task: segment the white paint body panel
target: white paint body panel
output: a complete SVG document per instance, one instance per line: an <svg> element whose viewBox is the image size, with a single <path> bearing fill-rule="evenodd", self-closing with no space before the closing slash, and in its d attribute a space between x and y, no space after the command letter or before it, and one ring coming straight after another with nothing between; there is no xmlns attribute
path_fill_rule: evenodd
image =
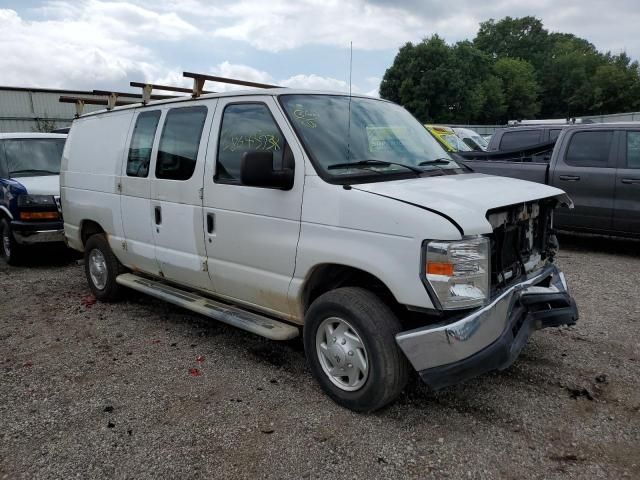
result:
<svg viewBox="0 0 640 480"><path fill-rule="evenodd" d="M476 174L450 175L355 185L351 189L328 183L316 175L315 170L275 98L282 90L201 97L197 102L188 100L155 102L144 108L123 107L106 114L91 114L74 121L63 155L61 182L66 235L71 246L82 251L80 232L83 220L97 221L108 235L113 251L125 266L157 276L161 274L179 284L192 287L254 309L297 322L303 322L301 295L306 281L319 265L336 264L360 269L380 279L400 303L415 307L434 308L420 277L422 241L429 239L447 240L492 232L486 217L487 210L553 196L569 201L561 190L531 182ZM224 108L229 102L263 102L269 107L295 157L295 185L289 192L213 182L220 125ZM208 110L194 174L188 181L156 180L154 173L159 138L168 108L205 104ZM126 177L126 157L136 114L151 109L163 110L154 142L148 179ZM153 207L162 207L162 225L156 227ZM207 233L206 222L208 214L214 215L214 230Z"/></svg>
<svg viewBox="0 0 640 480"><path fill-rule="evenodd" d="M167 105L162 107L163 113L156 135L156 143L152 153L149 176L151 189L150 216L152 220L152 230L155 246L155 257L163 277L193 287L208 290L212 289L210 275L204 267L206 263L206 252L204 242L204 230L200 190L203 186L204 166L209 140L212 119L216 109L217 99L191 102L187 105ZM166 119L167 112L173 108L200 106L208 107L197 155L195 170L190 178L185 181L155 178L158 142ZM155 225L155 208L161 208L161 225Z"/></svg>
<svg viewBox="0 0 640 480"><path fill-rule="evenodd" d="M294 187L288 191L241 186L214 182L215 164L218 147L218 134L224 109L228 103L237 103L238 99L220 99L211 136L204 186L204 215L213 214L215 226L213 234L206 233L206 242L209 270L216 291L219 295L289 318L293 315L288 298L289 286L294 272L300 227L305 168L302 150L274 100L271 96L253 96L249 101L263 103L268 107L292 150L296 163Z"/></svg>
<svg viewBox="0 0 640 480"><path fill-rule="evenodd" d="M122 252L122 242L124 238L120 208L120 195L118 188L121 166L128 147L125 142L130 126L133 111L129 110L105 115L82 118L75 121L65 144L62 159L60 181L65 233L69 246L82 251L83 247L80 235L82 222L87 220L96 221L108 234L109 243L114 252Z"/></svg>
<svg viewBox="0 0 640 480"><path fill-rule="evenodd" d="M450 217L460 225L466 235L474 235L491 233L491 227L486 218L487 211L493 209L549 197L566 196L562 190L545 185L517 179L474 173L473 174L455 175L421 178L389 182L382 182L353 186L360 190L382 195L425 207L442 213Z"/></svg>
<svg viewBox="0 0 640 480"><path fill-rule="evenodd" d="M59 175L48 175L44 176L17 177L12 179L25 187L28 194L41 195L54 195L56 196L60 194L60 179Z"/></svg>
<svg viewBox="0 0 640 480"><path fill-rule="evenodd" d="M151 181L147 178L127 176L126 172L127 166L128 148L125 148L120 168L121 197L120 202L121 215L124 235L126 239L127 248L121 252L121 262L134 270L140 270L156 275L161 275L155 255L155 241L153 233L153 211L151 205ZM125 146L129 146L138 115L146 110L140 110L133 113ZM151 156L152 162L156 155L160 136L156 134ZM159 129L162 124L162 115L158 124ZM150 164L149 173L153 169Z"/></svg>

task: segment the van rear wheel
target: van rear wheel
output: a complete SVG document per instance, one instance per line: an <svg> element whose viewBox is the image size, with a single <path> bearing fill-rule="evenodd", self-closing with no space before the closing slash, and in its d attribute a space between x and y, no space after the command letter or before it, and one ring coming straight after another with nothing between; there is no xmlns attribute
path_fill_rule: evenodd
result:
<svg viewBox="0 0 640 480"><path fill-rule="evenodd" d="M92 292L97 299L103 301L113 301L118 299L122 289L116 281L116 277L125 271L124 267L120 263L113 253L104 234L95 234L89 238L85 245L84 260L85 272L89 286Z"/></svg>
<svg viewBox="0 0 640 480"><path fill-rule="evenodd" d="M338 404L357 412L370 412L381 408L394 400L407 384L409 373L408 362L395 342L395 335L401 331L400 322L388 306L372 292L361 288L345 287L323 294L312 303L305 317L304 334L305 353L312 373L324 391Z"/></svg>

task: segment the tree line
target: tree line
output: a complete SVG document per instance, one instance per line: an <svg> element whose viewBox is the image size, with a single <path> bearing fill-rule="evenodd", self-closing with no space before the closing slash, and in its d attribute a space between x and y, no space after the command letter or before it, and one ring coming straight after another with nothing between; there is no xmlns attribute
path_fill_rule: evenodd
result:
<svg viewBox="0 0 640 480"><path fill-rule="evenodd" d="M448 44L438 35L434 35L416 44L408 43L401 47L392 64L386 71L380 86L380 96L404 106L423 122L502 124L509 120L528 118L559 118L636 111L640 110L640 66L624 53L599 52L589 41L568 33L550 33L539 19L528 16L521 18L506 17L498 21L491 19L481 23L475 39Z"/></svg>

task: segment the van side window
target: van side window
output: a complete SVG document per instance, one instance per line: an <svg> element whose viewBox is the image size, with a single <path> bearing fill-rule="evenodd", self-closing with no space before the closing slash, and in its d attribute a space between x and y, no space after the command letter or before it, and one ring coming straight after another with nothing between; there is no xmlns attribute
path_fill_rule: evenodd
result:
<svg viewBox="0 0 640 480"><path fill-rule="evenodd" d="M155 176L159 179L186 180L191 177L195 169L199 146L207 113L207 106L193 106L191 107L174 108L168 111L165 120L158 150Z"/></svg>
<svg viewBox="0 0 640 480"><path fill-rule="evenodd" d="M214 180L218 183L240 184L240 165L242 156L245 152L258 151L273 152L274 167L278 168L283 162L284 138L267 106L261 103L229 104L224 110L220 132L216 169Z"/></svg>
<svg viewBox="0 0 640 480"><path fill-rule="evenodd" d="M640 131L627 131L627 168L640 169Z"/></svg>
<svg viewBox="0 0 640 480"><path fill-rule="evenodd" d="M500 143L500 150L508 150L521 148L523 149L540 143L540 139L542 130L538 129L539 130L526 130L508 131L503 134Z"/></svg>
<svg viewBox="0 0 640 480"><path fill-rule="evenodd" d="M142 177L147 177L148 173L153 143L157 127L161 112L159 110L142 112L138 115L132 136L128 155L126 172L127 176Z"/></svg>
<svg viewBox="0 0 640 480"><path fill-rule="evenodd" d="M610 150L613 137L613 131L580 131L574 133L571 139L567 150L565 159L567 164L579 166L604 167L608 166Z"/></svg>

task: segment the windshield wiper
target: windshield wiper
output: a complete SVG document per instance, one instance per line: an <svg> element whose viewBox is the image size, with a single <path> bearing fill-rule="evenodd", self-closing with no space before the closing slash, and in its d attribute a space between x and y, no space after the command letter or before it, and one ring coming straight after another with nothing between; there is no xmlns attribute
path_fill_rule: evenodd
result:
<svg viewBox="0 0 640 480"><path fill-rule="evenodd" d="M443 157L444 158L438 158L436 159L423 161L418 164L418 166L439 165L449 165L449 164L454 161Z"/></svg>
<svg viewBox="0 0 640 480"><path fill-rule="evenodd" d="M403 167L415 173L419 176L423 173L423 170L413 166L397 162L379 160L371 159L363 160L352 162L339 163L330 165L326 168L330 170L337 169L355 167L380 166L386 166L395 165Z"/></svg>
<svg viewBox="0 0 640 480"><path fill-rule="evenodd" d="M18 170L10 171L10 176L11 174L20 173L29 173L33 172L40 173L46 173L50 174L59 175L60 171L54 171L42 169L24 169L22 170Z"/></svg>

